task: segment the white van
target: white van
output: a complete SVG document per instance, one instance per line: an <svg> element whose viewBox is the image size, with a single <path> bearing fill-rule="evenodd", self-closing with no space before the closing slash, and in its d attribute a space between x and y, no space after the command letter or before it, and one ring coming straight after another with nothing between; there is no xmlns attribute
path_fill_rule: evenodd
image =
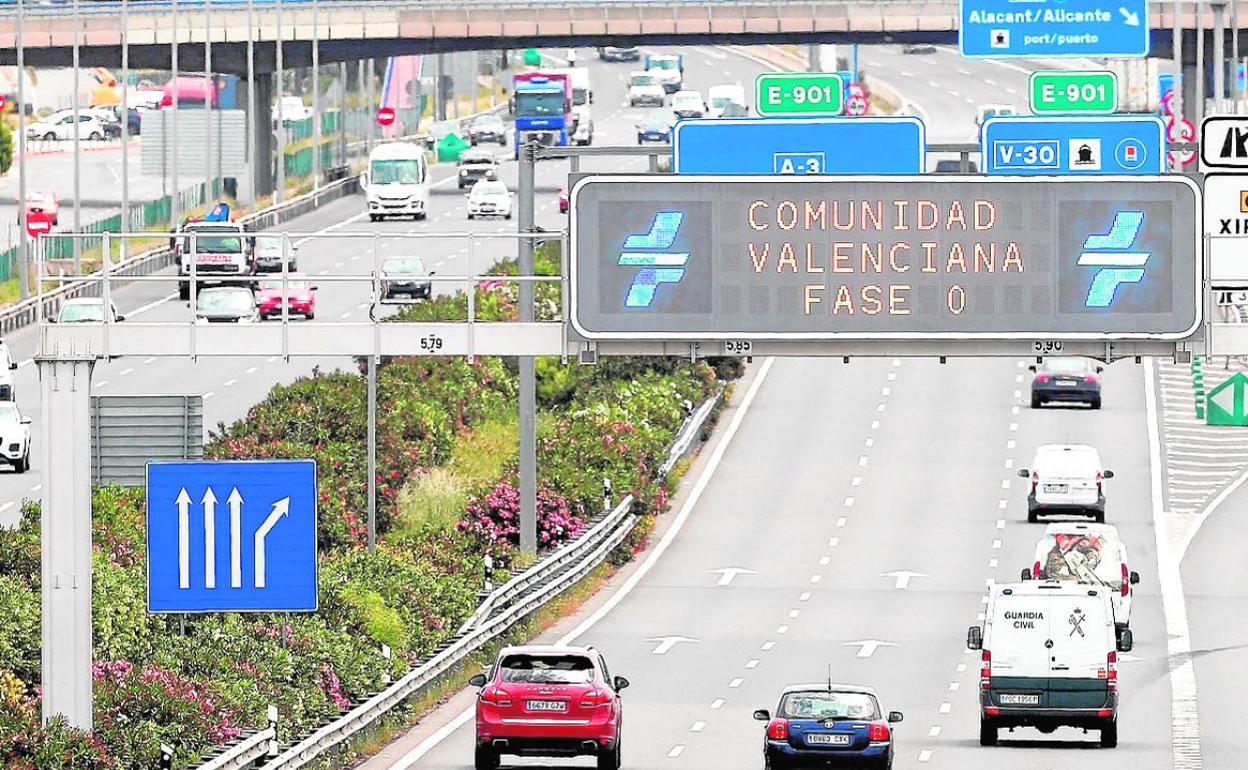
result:
<svg viewBox="0 0 1248 770"><path fill-rule="evenodd" d="M1131 651L1133 642L1129 629L1116 638L1113 611L1107 589L1056 581L995 585L991 594L984 627L973 626L968 630L967 647L981 652L980 699L980 745L995 746L1000 729L1031 727L1048 734L1063 726L1100 731L1100 745L1109 749L1117 745L1117 712L1119 701L1117 666L1118 653Z"/></svg>
<svg viewBox="0 0 1248 770"><path fill-rule="evenodd" d="M1105 587L1109 592L1114 611L1115 625L1119 632L1129 628L1134 587L1141 580L1137 572L1130 570L1126 545L1120 539L1117 528L1111 525L1074 522L1060 522L1047 525L1044 536L1037 542L1032 568L1022 569L1022 580L1053 580Z"/></svg>
<svg viewBox="0 0 1248 770"><path fill-rule="evenodd" d="M711 118L720 118L728 106L734 104L742 108L747 108L744 88L738 83L736 84L723 84L710 87L707 94L707 116Z"/></svg>
<svg viewBox="0 0 1248 770"><path fill-rule="evenodd" d="M1057 444L1039 446L1031 467L1017 470L1018 477L1030 478L1031 486L1028 498L1028 521L1034 523L1040 515L1061 514L1091 515L1099 523L1105 520L1105 500L1103 482L1114 477L1113 471L1104 469L1096 448L1087 445Z"/></svg>
<svg viewBox="0 0 1248 770"><path fill-rule="evenodd" d="M421 145L402 141L382 143L374 148L369 157L368 170L361 176L360 185L366 196L368 213L371 221L375 222L389 216L410 216L421 221L426 218L429 206L430 186L425 150Z"/></svg>

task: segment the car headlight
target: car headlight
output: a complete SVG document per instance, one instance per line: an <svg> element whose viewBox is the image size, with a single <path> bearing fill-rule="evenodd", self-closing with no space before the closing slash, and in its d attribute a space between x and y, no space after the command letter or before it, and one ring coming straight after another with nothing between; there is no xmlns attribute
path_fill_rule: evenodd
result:
<svg viewBox="0 0 1248 770"><path fill-rule="evenodd" d="M461 169L459 172L460 176L466 176L468 172L467 173L467 169Z"/></svg>

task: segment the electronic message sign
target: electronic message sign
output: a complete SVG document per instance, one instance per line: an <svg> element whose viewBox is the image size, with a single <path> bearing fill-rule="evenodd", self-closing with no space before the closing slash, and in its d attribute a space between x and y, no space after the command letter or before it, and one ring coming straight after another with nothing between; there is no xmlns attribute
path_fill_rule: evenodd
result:
<svg viewBox="0 0 1248 770"><path fill-rule="evenodd" d="M599 175L580 178L571 189L570 322L585 339L659 340L802 339L1174 340L1191 336L1201 321L1200 189L1183 177L1012 178L956 177L674 177Z"/></svg>

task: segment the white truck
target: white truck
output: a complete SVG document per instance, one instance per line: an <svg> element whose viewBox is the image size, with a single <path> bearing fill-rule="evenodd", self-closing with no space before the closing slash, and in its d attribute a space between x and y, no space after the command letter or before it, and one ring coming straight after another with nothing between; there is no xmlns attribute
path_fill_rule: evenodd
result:
<svg viewBox="0 0 1248 770"><path fill-rule="evenodd" d="M253 272L251 240L242 224L234 221L187 221L180 229L181 236L173 239L173 247L178 260L179 278L179 298L188 301L191 293L192 260L197 291L208 285L236 283L241 279L248 282ZM195 233L194 237L187 237L191 233Z"/></svg>
<svg viewBox="0 0 1248 770"><path fill-rule="evenodd" d="M369 157L368 169L361 177L360 183L366 197L367 212L371 221L375 222L389 216L410 216L418 220L426 219L429 206L430 185L425 149L418 144L402 141L382 143L373 149Z"/></svg>

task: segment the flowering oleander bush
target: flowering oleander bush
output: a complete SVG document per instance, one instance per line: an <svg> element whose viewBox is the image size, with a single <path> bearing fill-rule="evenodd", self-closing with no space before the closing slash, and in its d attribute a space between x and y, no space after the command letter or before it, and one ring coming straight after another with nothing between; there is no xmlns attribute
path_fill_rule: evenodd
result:
<svg viewBox="0 0 1248 770"><path fill-rule="evenodd" d="M457 525L458 530L468 534L478 543L483 551L491 553L504 567L509 563L508 558L512 550L518 547L520 535L520 493L515 479L505 478L484 494L469 499L464 517ZM538 488L536 501L538 548L544 549L557 547L580 534L585 528L584 522L573 514L566 498L545 488Z"/></svg>

